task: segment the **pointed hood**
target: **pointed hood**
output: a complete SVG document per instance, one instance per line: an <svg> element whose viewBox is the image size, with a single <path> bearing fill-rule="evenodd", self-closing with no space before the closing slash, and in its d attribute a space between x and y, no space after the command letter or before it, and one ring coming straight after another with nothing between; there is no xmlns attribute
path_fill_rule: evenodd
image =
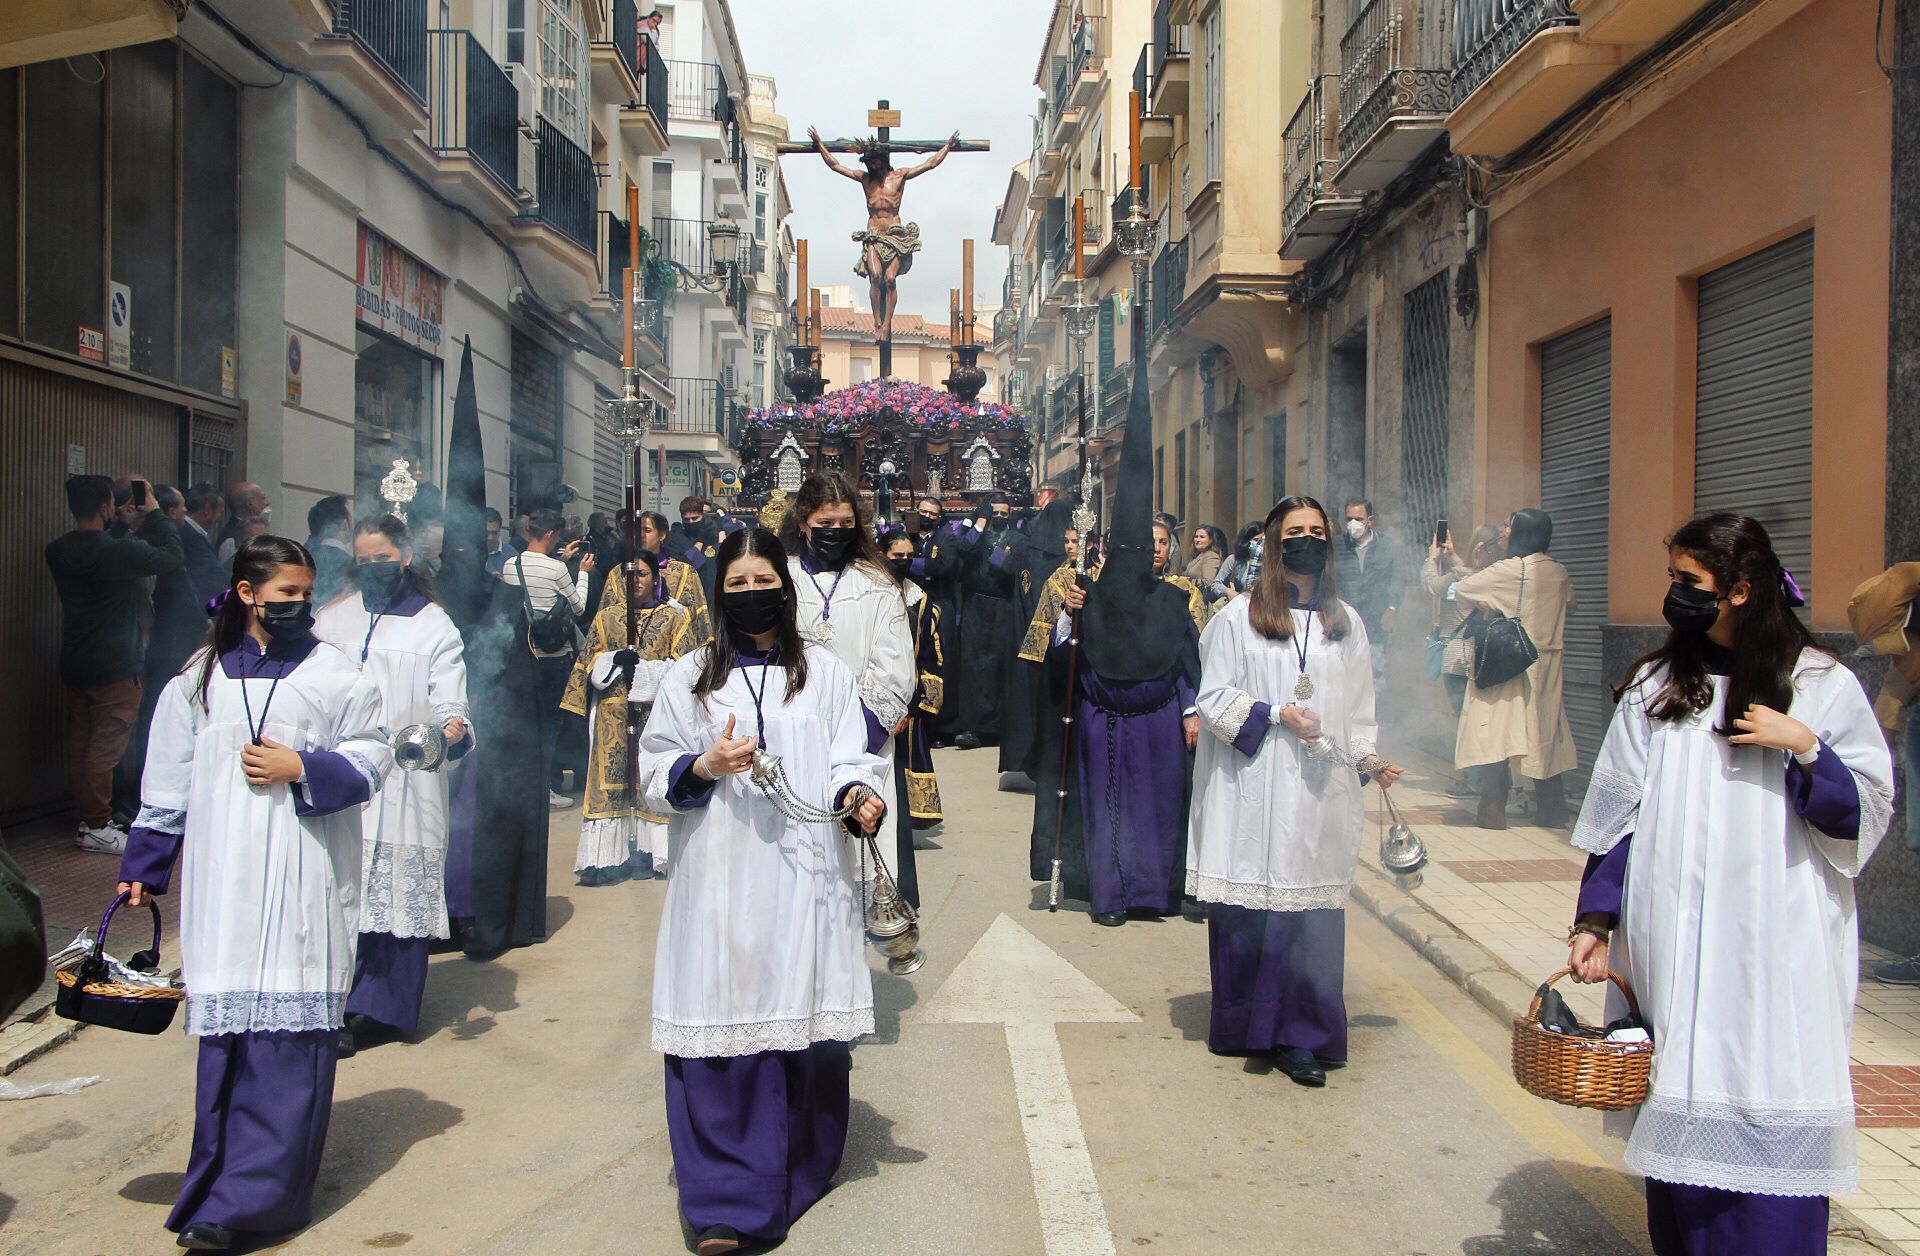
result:
<svg viewBox="0 0 1920 1256"><path fill-rule="evenodd" d="M488 601L490 577L486 571L485 470L472 361L470 336L464 341L451 425L447 465L442 554L437 583L450 614L463 628L479 615Z"/></svg>
<svg viewBox="0 0 1920 1256"><path fill-rule="evenodd" d="M1112 543L1097 582L1091 587L1082 620L1083 649L1095 670L1111 681L1140 681L1159 678L1179 668L1198 680L1197 632L1182 590L1155 578L1152 569L1152 458L1153 426L1143 319L1136 308L1133 321L1133 381L1109 529Z"/></svg>

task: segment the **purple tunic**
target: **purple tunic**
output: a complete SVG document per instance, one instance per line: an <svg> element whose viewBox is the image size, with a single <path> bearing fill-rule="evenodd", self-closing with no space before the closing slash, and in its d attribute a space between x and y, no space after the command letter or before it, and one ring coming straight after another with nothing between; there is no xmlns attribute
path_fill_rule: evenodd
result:
<svg viewBox="0 0 1920 1256"><path fill-rule="evenodd" d="M1080 725L1076 748L1085 859L1093 914L1134 909L1170 914L1180 906L1187 817L1185 782L1188 764L1182 714L1195 698L1192 687L1182 675L1137 682L1112 682L1083 665L1076 715Z"/></svg>
<svg viewBox="0 0 1920 1256"><path fill-rule="evenodd" d="M417 1025L427 977L431 940L424 937L400 938L387 933L364 932L359 936L353 983L345 1008L347 1015L361 1015L402 1033L411 1033Z"/></svg>
<svg viewBox="0 0 1920 1256"><path fill-rule="evenodd" d="M205 1037L200 1040L196 1084L195 1121L188 1167L177 1204L166 1222L176 1232L195 1222L209 1222L247 1233L277 1234L305 1227L313 1218L313 1195L329 1123L337 1060L337 1035L332 1029L300 1033L254 1033Z"/></svg>
<svg viewBox="0 0 1920 1256"><path fill-rule="evenodd" d="M665 1057L667 1124L682 1212L694 1233L725 1225L754 1240L776 1242L825 1193L844 1156L850 1111L851 1052L846 1042L820 1042L805 1050L718 1058Z"/></svg>
<svg viewBox="0 0 1920 1256"><path fill-rule="evenodd" d="M1325 1061L1347 1059L1347 1018L1344 1003L1344 910L1332 909L1292 912L1259 911L1215 902L1208 909L1209 943L1213 993L1208 1039L1209 1049L1218 1054L1257 1054L1292 1048L1307 1049Z"/></svg>
<svg viewBox="0 0 1920 1256"><path fill-rule="evenodd" d="M1750 1256L1760 1252L1772 1256L1820 1256L1828 1250L1829 1200L1823 1196L1775 1196L1734 1192L1714 1188L1671 1184L1649 1178L1645 1181L1649 1232L1655 1256Z"/></svg>

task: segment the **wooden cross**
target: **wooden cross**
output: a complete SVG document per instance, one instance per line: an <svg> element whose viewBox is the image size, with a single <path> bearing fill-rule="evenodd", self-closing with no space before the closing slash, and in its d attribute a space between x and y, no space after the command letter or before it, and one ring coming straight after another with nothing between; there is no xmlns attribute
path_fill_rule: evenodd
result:
<svg viewBox="0 0 1920 1256"><path fill-rule="evenodd" d="M868 114L867 124L878 132L874 139L838 138L825 142L829 151L840 153L861 152L867 145L878 143L893 152L927 153L936 151L945 144L946 140L903 140L893 138L893 130L901 125L901 111L891 108L889 100L883 99ZM778 154L785 155L814 153L816 148L809 142L784 142L777 145ZM990 152L990 144L983 140L962 140L954 144L953 152Z"/></svg>

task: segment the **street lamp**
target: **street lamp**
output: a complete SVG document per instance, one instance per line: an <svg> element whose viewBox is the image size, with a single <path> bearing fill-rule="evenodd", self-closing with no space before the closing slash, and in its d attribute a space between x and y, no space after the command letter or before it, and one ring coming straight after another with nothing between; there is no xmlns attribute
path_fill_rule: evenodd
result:
<svg viewBox="0 0 1920 1256"><path fill-rule="evenodd" d="M1114 235L1116 250L1130 261L1134 273L1135 303L1144 309L1147 293L1147 273L1158 235L1158 223L1148 216L1140 188L1131 189L1131 204L1128 216L1115 222Z"/></svg>
<svg viewBox="0 0 1920 1256"><path fill-rule="evenodd" d="M715 218L707 227L715 275L727 275L738 262L742 232L739 226L728 218Z"/></svg>
<svg viewBox="0 0 1920 1256"><path fill-rule="evenodd" d="M1085 301L1084 280L1076 280L1073 301L1062 308L1063 320L1067 332L1074 342L1078 384L1078 451L1081 468L1080 501L1073 514L1074 527L1081 533L1081 554L1085 553L1096 522L1092 507L1095 483L1086 425L1086 342L1096 328L1099 306Z"/></svg>

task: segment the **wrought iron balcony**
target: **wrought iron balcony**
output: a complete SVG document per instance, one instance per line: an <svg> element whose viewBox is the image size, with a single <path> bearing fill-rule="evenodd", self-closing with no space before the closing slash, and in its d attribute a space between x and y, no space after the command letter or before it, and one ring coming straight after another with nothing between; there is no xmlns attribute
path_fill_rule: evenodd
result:
<svg viewBox="0 0 1920 1256"><path fill-rule="evenodd" d="M433 30L428 32L431 142L436 153L449 158L470 158L497 182L509 197L518 194L518 97L510 76L495 62L478 39L465 30Z"/></svg>
<svg viewBox="0 0 1920 1256"><path fill-rule="evenodd" d="M605 45L596 43L595 47L609 46L637 84L640 80L642 72L639 44L638 11L635 0L611 0L611 12L608 33L609 37Z"/></svg>
<svg viewBox="0 0 1920 1256"><path fill-rule="evenodd" d="M1334 179L1337 162L1338 93L1336 76L1326 75L1314 79L1283 134L1283 235L1281 257L1296 260L1312 258L1324 250L1357 210L1361 199L1338 191Z"/></svg>
<svg viewBox="0 0 1920 1256"><path fill-rule="evenodd" d="M698 276L707 276L713 270L711 246L708 232L709 224L703 220L655 217L652 223L652 232L659 256Z"/></svg>
<svg viewBox="0 0 1920 1256"><path fill-rule="evenodd" d="M637 42L637 54L640 67L642 89L640 98L636 103L649 114L664 134L670 110L670 78L669 63L661 56L657 45L651 37L642 36Z"/></svg>
<svg viewBox="0 0 1920 1256"><path fill-rule="evenodd" d="M1153 263L1150 282L1151 298L1147 335L1152 336L1165 326L1185 294L1189 259L1187 238L1183 237L1163 246Z"/></svg>
<svg viewBox="0 0 1920 1256"><path fill-rule="evenodd" d="M1365 0L1341 41L1342 72L1340 97L1340 187L1359 193L1386 187L1442 134L1446 115L1451 107L1449 70L1422 66L1421 32L1433 26L1436 14L1426 12L1437 0ZM1436 51L1430 62L1442 60Z"/></svg>
<svg viewBox="0 0 1920 1256"><path fill-rule="evenodd" d="M334 34L351 38L377 61L422 104L428 97L428 0L335 0Z"/></svg>
<svg viewBox="0 0 1920 1256"><path fill-rule="evenodd" d="M669 433L721 437L726 434L729 408L722 381L714 378L672 376L669 380L675 403L673 413L668 417L666 429Z"/></svg>
<svg viewBox="0 0 1920 1256"><path fill-rule="evenodd" d="M1174 24L1171 19L1172 0L1156 0L1152 18L1152 46L1153 52L1151 113L1169 116L1186 111L1190 78L1189 28L1184 24Z"/></svg>
<svg viewBox="0 0 1920 1256"><path fill-rule="evenodd" d="M1133 365L1130 361L1117 363L1109 370L1102 387L1102 402L1099 428L1105 430L1124 423L1128 407L1132 382Z"/></svg>
<svg viewBox="0 0 1920 1256"><path fill-rule="evenodd" d="M560 232L590 251L594 249L597 180L591 157L543 116L539 121L536 152L538 217Z"/></svg>
<svg viewBox="0 0 1920 1256"><path fill-rule="evenodd" d="M1567 0L1453 0L1454 66L1451 85L1451 105L1456 108L1480 85L1539 32L1557 27L1578 25L1578 19Z"/></svg>
<svg viewBox="0 0 1920 1256"><path fill-rule="evenodd" d="M668 112L670 119L696 121L717 121L723 118L726 99L726 85L720 66L712 63L685 61L667 61L670 81Z"/></svg>

